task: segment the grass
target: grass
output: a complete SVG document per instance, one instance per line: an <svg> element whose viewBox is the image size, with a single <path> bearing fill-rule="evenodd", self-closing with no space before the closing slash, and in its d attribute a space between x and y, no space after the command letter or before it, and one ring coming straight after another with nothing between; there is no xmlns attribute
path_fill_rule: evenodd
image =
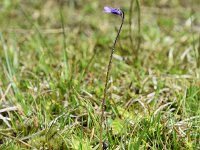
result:
<svg viewBox="0 0 200 150"><path fill-rule="evenodd" d="M32 1L26 2L18 0L1 0L0 5L0 136L0 149L98 149L100 138L101 105L110 50L121 19L102 13L104 5L120 7L125 11L125 22L114 54L105 111L106 119L103 134L104 140L110 149L200 149L200 129L199 125L200 119L200 72L199 63L200 53L199 28L200 20L198 8L199 1L179 1L167 2L161 1L157 3L145 0L134 2L130 12L130 1L125 2L107 3L92 0L82 1L60 1L60 3L52 1Z"/></svg>

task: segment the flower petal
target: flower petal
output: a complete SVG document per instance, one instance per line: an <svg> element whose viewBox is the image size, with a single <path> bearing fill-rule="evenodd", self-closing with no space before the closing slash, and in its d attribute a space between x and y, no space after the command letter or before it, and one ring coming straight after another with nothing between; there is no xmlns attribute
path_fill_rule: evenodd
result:
<svg viewBox="0 0 200 150"><path fill-rule="evenodd" d="M123 13L122 12L120 9L107 6L104 7L104 12L109 13L111 13L117 15L122 16Z"/></svg>
<svg viewBox="0 0 200 150"><path fill-rule="evenodd" d="M111 13L112 7L105 6L104 8L104 12L109 13Z"/></svg>

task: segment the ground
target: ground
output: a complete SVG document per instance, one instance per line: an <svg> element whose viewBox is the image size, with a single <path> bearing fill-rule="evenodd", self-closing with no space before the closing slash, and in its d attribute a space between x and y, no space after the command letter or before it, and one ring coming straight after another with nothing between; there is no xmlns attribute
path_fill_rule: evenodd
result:
<svg viewBox="0 0 200 150"><path fill-rule="evenodd" d="M121 8L125 13L125 22L115 48L110 76L105 108L105 120L102 133L105 145L111 150L116 149L200 149L200 53L200 0L178 0L174 1L166 0L153 1L143 0L116 1L78 0L61 0L57 1L49 0L44 1L40 0L36 1L32 0L27 1L17 0L1 0L0 5L0 149L84 149L98 149L100 140L101 107L108 63L111 49L121 22L120 16L103 13L103 6L110 6Z"/></svg>

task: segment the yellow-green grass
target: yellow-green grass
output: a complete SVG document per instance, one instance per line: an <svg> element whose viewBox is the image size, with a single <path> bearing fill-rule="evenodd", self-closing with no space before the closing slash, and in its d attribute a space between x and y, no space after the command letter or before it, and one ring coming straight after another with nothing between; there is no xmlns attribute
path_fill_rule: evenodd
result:
<svg viewBox="0 0 200 150"><path fill-rule="evenodd" d="M66 1L62 0L58 2L50 0L43 1L1 0L0 5L0 149L81 149L85 150L92 149L98 149L100 140L100 127L101 105L106 73L111 47L121 20L117 17L103 13L103 5L119 7L125 11L125 22L116 49L112 65L111 76L109 83L108 96L106 100L106 120L103 132L103 138L109 149L200 149L200 143L200 39L200 24L199 1L163 1L153 2L146 0L141 0L138 5L133 0L132 15L129 13L131 1L106 1L88 0L82 1L74 0Z"/></svg>

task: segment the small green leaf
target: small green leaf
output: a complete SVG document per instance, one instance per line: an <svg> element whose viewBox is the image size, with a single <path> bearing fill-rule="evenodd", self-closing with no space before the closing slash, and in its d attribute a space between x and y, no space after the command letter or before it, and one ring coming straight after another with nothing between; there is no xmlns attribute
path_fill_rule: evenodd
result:
<svg viewBox="0 0 200 150"><path fill-rule="evenodd" d="M125 122L122 120L118 118L114 119L116 120L113 120L112 124L112 128L113 134L117 135L118 134L123 133L125 128L124 129Z"/></svg>
<svg viewBox="0 0 200 150"><path fill-rule="evenodd" d="M72 138L72 142L71 140L72 144L72 149L77 150L92 150L91 146L90 145L89 141L87 141L75 138Z"/></svg>

